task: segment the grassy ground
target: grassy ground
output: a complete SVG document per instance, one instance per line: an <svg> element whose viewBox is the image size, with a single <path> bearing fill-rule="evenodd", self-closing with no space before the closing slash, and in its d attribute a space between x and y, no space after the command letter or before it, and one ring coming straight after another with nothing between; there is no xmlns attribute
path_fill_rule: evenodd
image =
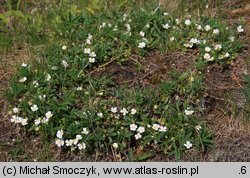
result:
<svg viewBox="0 0 250 178"><path fill-rule="evenodd" d="M47 47L45 46L56 40L60 40L55 34L57 21L62 17L68 16L67 10L70 9L73 14L79 14L82 8L85 4L68 5L67 1L61 1L57 3L52 3L48 2L43 5L35 1L20 1L19 7L15 2L11 7L15 10L24 14L16 14L15 17L6 17L0 32L1 37L0 74L0 110L1 114L0 121L0 161L95 161L114 161L127 160L128 158L118 155L113 152L104 155L97 151L94 155L87 157L83 155L69 152L63 152L59 150L45 138L37 135L31 135L20 128L9 122L9 102L3 96L8 89L11 77L15 74L17 66L24 62L39 58L39 54ZM208 66L205 72L204 107L206 108L205 119L210 130L215 133L215 139L213 148L203 153L192 150L185 153L182 160L187 161L250 161L250 130L249 117L250 109L247 98L242 91L245 85L243 78L244 75L249 74L249 53L250 23L249 19L250 9L247 1L232 0L230 1L210 1L210 6L206 11L207 15L219 16L230 24L234 24L240 21L246 23L244 41L247 46L243 48L240 54L231 66L225 69L218 65ZM180 72L186 71L191 65L189 59L194 54L176 52L172 53L153 52L145 57L146 59L141 64L143 68L151 69L142 75L137 74L133 63L126 66L110 65L103 71L95 73L95 75L109 74L117 76L116 81L120 86L126 81L132 86L135 81L142 81L145 85L149 84L154 85L164 78L163 73L171 69L174 69ZM205 9L207 4L200 1L194 1L189 7L185 6L187 1L176 1L175 3L171 3L165 8L176 9L173 14L184 14L187 8L191 9L191 14L195 16L200 13L200 9ZM150 161L173 161L174 159L160 154L158 155L149 156L144 159ZM101 7L93 1L90 1L84 10L94 13ZM4 2L0 6L0 12L6 12L11 9ZM131 8L132 7L122 2L117 5ZM142 150L138 149L135 152L135 157L141 154ZM138 5L142 5L144 1L137 1ZM116 4L106 4L106 6L117 6ZM43 8L49 5L51 6L46 10ZM162 1L163 6L168 3ZM26 18L19 17L25 15Z"/></svg>

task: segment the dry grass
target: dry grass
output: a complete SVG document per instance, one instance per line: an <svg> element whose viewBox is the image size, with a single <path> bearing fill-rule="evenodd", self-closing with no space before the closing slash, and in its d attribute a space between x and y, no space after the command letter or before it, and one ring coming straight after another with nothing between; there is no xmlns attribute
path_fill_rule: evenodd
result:
<svg viewBox="0 0 250 178"><path fill-rule="evenodd" d="M208 153L203 154L192 150L186 153L185 161L250 161L250 123L243 119L244 115L245 99L241 91L241 89L244 84L242 78L242 74L249 74L250 68L249 47L240 54L234 64L224 71L218 66L208 67L206 74L206 83L207 89L205 97L206 99L207 115L206 119L211 130L214 130L216 136L213 150ZM8 116L8 103L2 96L8 89L9 82L18 65L32 58L32 54L29 46L25 45L20 49L14 46L12 53L0 56L0 137L0 161L30 161L34 159L44 161L117 161L127 158L122 158L114 153L103 155L97 152L94 155L87 158L81 154L69 153L63 153L41 137L36 136L32 136L10 123ZM182 54L178 53L170 54L153 53L147 57L147 60L142 60L132 56L129 66L115 66L111 63L93 75L102 75L109 71L111 75L117 75L116 79L117 83L122 82L132 85L138 83L154 86L167 76L163 74L172 69L182 72L192 65L187 58L192 58L192 54ZM229 23L234 23L243 17L249 17L250 6L246 0L230 0L225 3L222 13L226 13L226 18ZM246 19L246 31L245 42L249 45L250 41L250 18ZM160 154L149 160L152 161L171 161L165 156ZM165 0L162 4L170 4L172 10L177 8L179 3L175 1L171 1ZM136 73L135 67L141 67L141 73ZM215 9L211 9L213 14ZM124 81L125 78L129 80Z"/></svg>

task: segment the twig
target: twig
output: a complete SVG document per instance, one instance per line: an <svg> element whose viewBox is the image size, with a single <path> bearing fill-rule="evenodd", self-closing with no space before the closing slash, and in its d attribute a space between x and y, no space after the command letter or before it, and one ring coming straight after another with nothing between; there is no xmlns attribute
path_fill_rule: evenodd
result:
<svg viewBox="0 0 250 178"><path fill-rule="evenodd" d="M93 70L86 74L89 75L102 68L108 65L118 59L116 58L113 59L106 63Z"/></svg>
<svg viewBox="0 0 250 178"><path fill-rule="evenodd" d="M9 74L10 73L5 73L0 79L0 81Z"/></svg>
<svg viewBox="0 0 250 178"><path fill-rule="evenodd" d="M137 60L132 57L130 57L128 58L132 60L141 67L142 67L144 71L144 66Z"/></svg>
<svg viewBox="0 0 250 178"><path fill-rule="evenodd" d="M243 87L242 86L238 80L237 76L233 73L235 72L232 72L232 78L242 89Z"/></svg>
<svg viewBox="0 0 250 178"><path fill-rule="evenodd" d="M208 96L214 99L218 100L225 101L225 99L216 97L217 96L211 95L209 92ZM203 94L208 94L204 92L203 92Z"/></svg>

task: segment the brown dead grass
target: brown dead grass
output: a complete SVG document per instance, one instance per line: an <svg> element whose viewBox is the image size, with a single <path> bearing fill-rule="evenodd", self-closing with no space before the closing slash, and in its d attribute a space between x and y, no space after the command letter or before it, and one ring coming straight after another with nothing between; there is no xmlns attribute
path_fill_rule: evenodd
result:
<svg viewBox="0 0 250 178"><path fill-rule="evenodd" d="M17 66L20 66L22 62L26 62L30 58L31 54L29 51L29 47L25 44L22 48L18 47L13 47L12 53L10 53L4 54L0 56L0 161L9 161L8 152L12 150L12 149L16 147L13 143L13 139L15 139L19 137L22 138L20 134L20 129L11 124L8 117L8 102L5 98L4 95L5 93L8 89L10 82L11 79L15 72L16 72Z"/></svg>
<svg viewBox="0 0 250 178"><path fill-rule="evenodd" d="M243 85L242 74L249 74L250 69L248 59L250 62L249 55L249 46L240 54L232 66L227 69L223 69L216 65L209 66L206 71L205 81L207 88L205 95L207 111L207 117L206 118L209 128L215 132L215 140L214 149L207 153L202 153L191 150L186 153L184 161L250 161L250 129L249 122L243 120L244 115L245 99L241 91ZM9 82L11 77L16 70L17 65L31 58L31 56L28 45L20 49L14 48L12 53L1 57L0 62L0 153L0 161L21 161L37 159L44 161L119 161L127 157L122 157L113 152L103 155L97 151L96 154L87 158L83 156L85 154L66 153L59 150L52 144L43 141L41 137L32 136L24 132L9 122L8 115L8 102L1 96L8 88ZM189 69L192 65L192 54L188 53L178 53L164 54L153 52L142 60L133 55L129 60L127 66L121 66L111 63L93 74L98 76L105 75L110 75L115 76L115 82L120 85L128 85L155 86L162 80L167 80L167 73L173 69L179 72L183 72ZM249 17L249 2L246 0L231 0L223 5L226 19L231 24L237 23L242 17ZM249 45L250 41L250 19L246 18L246 22L245 43ZM174 161L163 155L159 154L148 161Z"/></svg>
<svg viewBox="0 0 250 178"><path fill-rule="evenodd" d="M245 25L246 23L245 30L244 42L247 46L243 50L238 56L234 63L225 70L216 65L210 66L207 69L205 80L207 86L209 95L207 101L209 101L208 105L209 109L208 115L206 119L210 128L215 132L215 142L214 149L207 156L207 161L250 161L250 127L249 118L245 118L244 109L246 105L246 101L243 93L242 92L242 88L244 84L243 76L250 73L249 63L250 57L249 49L250 41L249 42L250 36L250 6L249 1L241 0L231 0L225 2L223 12L225 17L229 24L237 24L244 17Z"/></svg>
<svg viewBox="0 0 250 178"><path fill-rule="evenodd" d="M92 72L92 76L98 77L103 76L108 76L112 77L117 85L126 85L132 87L136 86L140 86L144 87L147 86L151 86L155 87L162 81L166 81L170 80L169 73L174 70L178 73L184 72L188 70L194 70L194 62L193 60L196 52L189 51L187 52L182 52L162 53L154 51L142 58L137 56L131 56L125 65L119 65L116 63L110 63L104 67L99 68Z"/></svg>

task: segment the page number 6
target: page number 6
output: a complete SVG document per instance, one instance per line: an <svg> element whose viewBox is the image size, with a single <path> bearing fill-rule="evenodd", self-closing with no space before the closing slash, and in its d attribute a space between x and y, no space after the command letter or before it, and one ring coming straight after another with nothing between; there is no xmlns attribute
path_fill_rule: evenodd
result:
<svg viewBox="0 0 250 178"><path fill-rule="evenodd" d="M241 169L240 173L238 174L243 174L243 175L247 173L246 166L242 166Z"/></svg>

